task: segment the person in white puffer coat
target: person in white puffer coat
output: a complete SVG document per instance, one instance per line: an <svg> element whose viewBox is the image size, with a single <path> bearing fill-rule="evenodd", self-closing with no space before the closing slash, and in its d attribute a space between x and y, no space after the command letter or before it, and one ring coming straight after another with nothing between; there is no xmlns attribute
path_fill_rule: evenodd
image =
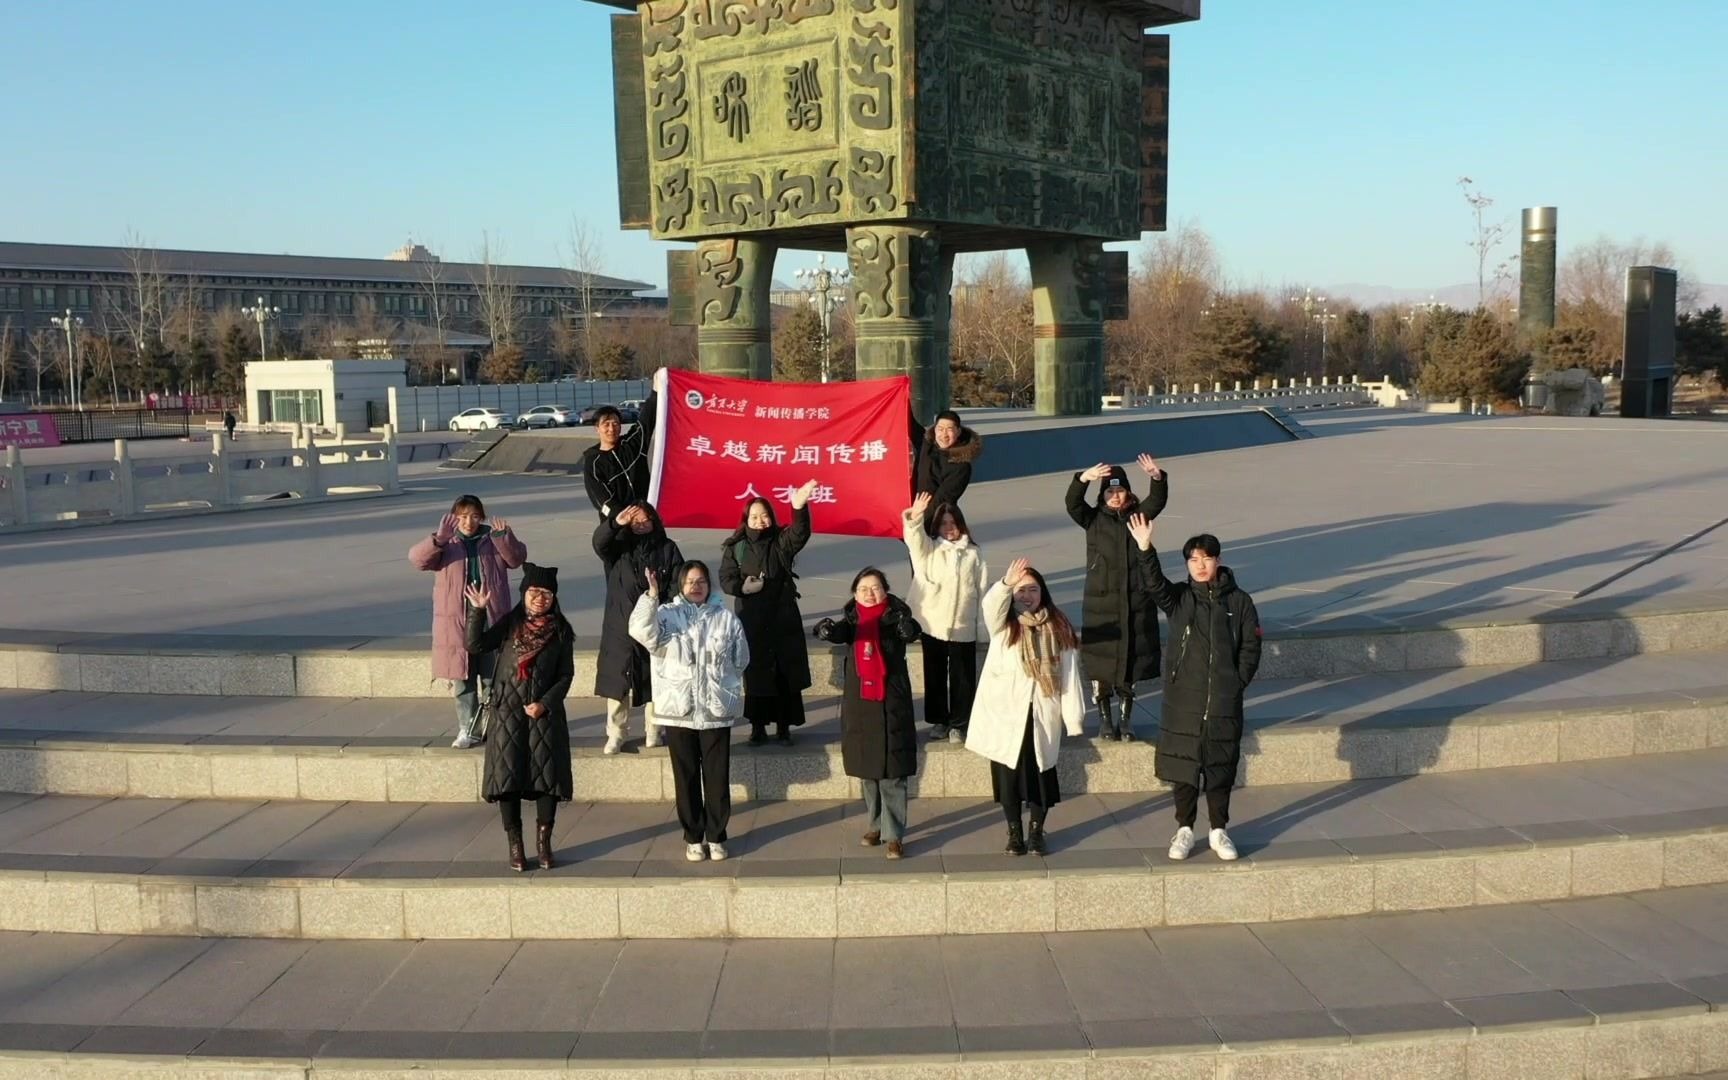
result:
<svg viewBox="0 0 1728 1080"><path fill-rule="evenodd" d="M963 743L976 694L978 642L988 635L982 627L980 604L990 579L982 549L973 541L960 507L943 503L931 510L932 495L923 492L903 514L903 535L911 557L914 577L906 600L924 633L921 642L923 653L925 720L931 725L930 739ZM934 525L934 537L924 529L926 519Z"/></svg>
<svg viewBox="0 0 1728 1080"><path fill-rule="evenodd" d="M671 758L676 789L676 805L690 861L725 860L730 803L729 773L731 728L743 714L743 674L750 658L743 625L713 589L707 564L691 559L680 567L678 594L669 604L655 603L660 587L653 570L647 571L648 587L634 607L629 622L630 635L649 652L657 700L656 722L661 726Z"/></svg>

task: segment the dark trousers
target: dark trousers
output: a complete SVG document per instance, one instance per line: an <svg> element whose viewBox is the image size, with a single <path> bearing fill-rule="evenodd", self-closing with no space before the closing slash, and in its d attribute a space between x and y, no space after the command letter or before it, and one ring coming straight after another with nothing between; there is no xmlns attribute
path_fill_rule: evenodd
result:
<svg viewBox="0 0 1728 1080"><path fill-rule="evenodd" d="M1177 783L1173 787L1172 793L1178 826L1193 827L1197 819L1198 789L1192 785ZM1227 787L1207 788L1206 797L1210 828L1224 829L1228 824L1231 789Z"/></svg>
<svg viewBox="0 0 1728 1080"><path fill-rule="evenodd" d="M1023 813L1029 813L1029 820L1031 824L1042 827L1046 819L1050 807L1034 802L1026 803L1017 791L1005 790L999 794L999 803L1009 824L1017 826L1021 823Z"/></svg>
<svg viewBox="0 0 1728 1080"><path fill-rule="evenodd" d="M753 734L758 736L765 735L767 726L774 725L777 738L787 736L791 727L802 726L805 722L802 692L792 688L784 675L776 674L774 682L775 694L746 694L743 709L745 717L751 725Z"/></svg>
<svg viewBox="0 0 1728 1080"><path fill-rule="evenodd" d="M523 826L521 801L514 799L501 799L498 804L506 831L520 833ZM535 799L536 815L537 824L549 825L555 822L557 798L551 795L543 795Z"/></svg>
<svg viewBox="0 0 1728 1080"><path fill-rule="evenodd" d="M932 725L946 725L963 732L967 727L977 688L977 645L976 641L952 642L926 635L921 639L924 667L925 721Z"/></svg>
<svg viewBox="0 0 1728 1080"><path fill-rule="evenodd" d="M662 734L669 752L674 776L677 812L686 843L725 842L730 810L729 770L731 731L727 728L699 730L663 725Z"/></svg>

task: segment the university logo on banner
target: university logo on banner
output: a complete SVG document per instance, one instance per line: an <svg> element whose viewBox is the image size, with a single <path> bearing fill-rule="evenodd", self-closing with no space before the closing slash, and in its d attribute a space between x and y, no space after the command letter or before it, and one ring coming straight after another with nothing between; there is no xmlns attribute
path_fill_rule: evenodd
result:
<svg viewBox="0 0 1728 1080"><path fill-rule="evenodd" d="M650 498L668 527L735 529L750 502L759 496L770 500L782 525L789 520L791 495L809 480L818 483L809 502L813 532L900 538L901 515L911 496L908 377L824 384L754 381L663 368L655 376L659 410L654 429Z"/></svg>

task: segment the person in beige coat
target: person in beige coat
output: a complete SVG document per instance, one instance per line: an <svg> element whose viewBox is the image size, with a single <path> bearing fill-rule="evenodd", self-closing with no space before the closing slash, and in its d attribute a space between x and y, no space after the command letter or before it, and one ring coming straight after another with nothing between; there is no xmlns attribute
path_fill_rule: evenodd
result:
<svg viewBox="0 0 1728 1080"><path fill-rule="evenodd" d="M977 650L981 638L980 601L989 584L987 564L958 506L943 503L932 508L932 495L923 492L903 513L903 533L913 567L913 579L906 600L925 635L920 639L923 657L925 714L931 741L963 742L972 711L977 685ZM936 535L925 532L924 522L933 523Z"/></svg>
<svg viewBox="0 0 1728 1080"><path fill-rule="evenodd" d="M984 624L991 638L965 747L991 760L993 794L1008 820L1007 854L1046 853L1045 822L1048 810L1061 799L1056 770L1063 736L1080 737L1085 710L1076 630L1052 601L1044 578L1023 559L1016 559L1002 580L992 585L982 602ZM1029 813L1029 830L1022 832L1022 811Z"/></svg>

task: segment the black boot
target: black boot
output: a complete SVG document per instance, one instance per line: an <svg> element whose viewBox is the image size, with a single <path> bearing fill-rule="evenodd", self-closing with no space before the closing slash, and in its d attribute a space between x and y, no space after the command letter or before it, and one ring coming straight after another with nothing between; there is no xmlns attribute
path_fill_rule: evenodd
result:
<svg viewBox="0 0 1728 1080"><path fill-rule="evenodd" d="M554 868L552 841L553 823L537 823L537 851L538 865L541 870L550 870Z"/></svg>
<svg viewBox="0 0 1728 1080"><path fill-rule="evenodd" d="M1117 739L1117 733L1111 709L1111 691L1108 684L1098 683L1095 699L1100 719L1100 738L1113 741Z"/></svg>
<svg viewBox="0 0 1728 1080"><path fill-rule="evenodd" d="M1134 697L1133 693L1121 694L1121 705L1119 727L1119 731L1122 741L1129 742L1135 741L1136 737L1133 727L1132 716Z"/></svg>
<svg viewBox="0 0 1728 1080"><path fill-rule="evenodd" d="M1027 848L1022 831L1022 827L1019 821L1008 825L1008 840L1003 853L1013 856L1024 856L1027 852Z"/></svg>
<svg viewBox="0 0 1728 1080"><path fill-rule="evenodd" d="M1030 853L1041 856L1046 854L1046 838L1042 820L1032 820L1029 825L1026 848Z"/></svg>
<svg viewBox="0 0 1728 1080"><path fill-rule="evenodd" d="M755 747L765 745L767 741L766 729L764 724L759 724L753 723L748 741L749 745Z"/></svg>
<svg viewBox="0 0 1728 1080"><path fill-rule="evenodd" d="M506 829L509 854L509 867L516 872L523 872L526 868L526 863L521 829Z"/></svg>

